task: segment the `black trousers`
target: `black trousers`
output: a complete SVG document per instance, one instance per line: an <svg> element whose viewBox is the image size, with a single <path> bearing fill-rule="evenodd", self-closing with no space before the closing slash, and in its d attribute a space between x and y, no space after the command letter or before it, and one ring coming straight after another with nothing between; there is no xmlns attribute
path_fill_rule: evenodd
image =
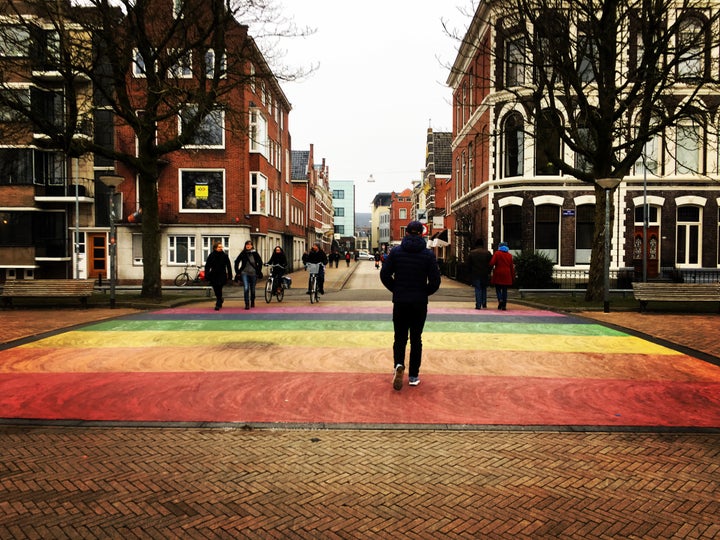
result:
<svg viewBox="0 0 720 540"><path fill-rule="evenodd" d="M395 302L393 306L394 341L393 348L393 367L398 364L405 365L405 354L408 338L410 339L409 372L409 377L417 377L421 366L422 350L422 334L427 315L427 303L401 303Z"/></svg>
<svg viewBox="0 0 720 540"><path fill-rule="evenodd" d="M224 282L210 282L213 289L214 293L216 297L216 303L219 307L221 305L223 298L223 290Z"/></svg>

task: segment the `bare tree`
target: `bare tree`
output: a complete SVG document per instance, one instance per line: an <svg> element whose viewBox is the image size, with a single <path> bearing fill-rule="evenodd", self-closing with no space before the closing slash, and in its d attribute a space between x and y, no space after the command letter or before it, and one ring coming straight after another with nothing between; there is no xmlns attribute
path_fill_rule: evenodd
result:
<svg viewBox="0 0 720 540"><path fill-rule="evenodd" d="M668 129L702 125L701 130L687 129L686 145L701 144L699 139L716 130L713 118L718 104L717 81L719 74L717 51L720 47L720 4L713 0L509 0L504 2L481 2L476 12L494 32L493 48L480 53L496 56L495 69L488 80L475 82L493 86L495 100L500 99L497 92L506 92L505 100L521 103L529 120L525 133L535 144L537 174L562 174L596 186L595 222L587 300L602 298L603 284L605 225L605 192L596 182L603 178L621 178L627 175L643 160L658 161L660 152L674 153L677 161L682 159L682 143L666 145ZM696 175L709 175L705 163L687 165ZM649 146L654 148L655 155L648 155ZM467 35L463 38L469 43L473 38Z"/></svg>
<svg viewBox="0 0 720 540"><path fill-rule="evenodd" d="M247 112L236 97L246 84L264 82L269 85L303 76L302 70L273 71L248 30L248 23L275 38L299 37L310 33L307 29L299 30L282 16L271 0L91 0L73 3L68 0L0 0L0 9L21 23L13 27L16 39L21 40L33 34L37 15L53 26L52 43L44 43L44 54L51 54L54 68L61 75L64 100L63 122L57 122L32 105L25 94L11 91L13 82L27 78L27 66L4 64L0 80L0 108L13 115L13 125L32 124L34 132L42 132L59 149L69 156L93 154L121 163L138 176L140 206L142 210L143 268L142 296L156 298L162 295L160 275L160 222L158 204L158 180L168 155L209 136L216 115L221 111L227 128L245 133L248 128ZM131 128L137 141L132 148L106 144L91 137L77 137L99 109L111 111L115 122ZM91 81L92 93L76 82L80 80Z"/></svg>

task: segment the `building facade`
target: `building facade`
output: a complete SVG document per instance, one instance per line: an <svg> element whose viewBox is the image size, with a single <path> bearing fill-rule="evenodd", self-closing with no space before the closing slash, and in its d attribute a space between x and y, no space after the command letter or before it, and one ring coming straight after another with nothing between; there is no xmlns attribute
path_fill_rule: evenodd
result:
<svg viewBox="0 0 720 540"><path fill-rule="evenodd" d="M72 5L64 0L51 4L59 10L46 20L33 3L13 2L28 11L21 16L3 15L0 24L0 217L0 279L67 278L108 279L112 246L116 249L117 276L122 283L139 283L143 278L143 242L140 176L132 161L140 161L138 133L127 118L121 121L93 78L72 72L72 93L67 92L67 65L60 65L57 45L60 41L83 44L73 56L82 60L82 54L95 57L93 36L81 25L61 24L63 11ZM157 120L153 144L158 148L181 142L179 148L171 148L158 160L157 193L159 220L161 279L167 285L187 266L203 265L214 241L221 241L233 259L250 239L266 261L275 245L282 246L297 269L308 244L319 240L328 247L332 239L332 197L328 185L328 166L314 164L311 151L301 179L294 177L289 125L291 105L245 26L233 20L227 28L224 52L199 41L180 56L177 54L187 44L176 41L162 50L151 49L154 61L145 58L135 44L124 80L128 103L135 104L137 122L141 121L150 78L158 76L169 94L193 96L214 77L221 82L213 91L218 101L190 138L182 139L183 132L192 133L196 103L184 101L178 112ZM184 17L184 11L193 5L170 0L156 0L148 6L159 33ZM122 161L91 151L73 155L76 148L49 134L60 131L96 143L130 159ZM102 178L121 179L112 198ZM36 122L18 112L23 106L36 113ZM98 63L94 68L111 72L109 65ZM60 27L67 28L67 36L57 34ZM202 2L195 7L207 14ZM63 128L71 119L77 124Z"/></svg>
<svg viewBox="0 0 720 540"><path fill-rule="evenodd" d="M32 4L16 3L13 10L7 9L0 20L0 282L11 279L60 278L87 277L93 254L87 242L92 231L106 231L106 205L102 197L106 192L96 190L92 156L71 156L68 150L74 140L92 137L92 84L78 70L73 73L75 84L68 89L57 45L61 36L56 23L58 17L43 12ZM79 62L87 62L88 51L79 45L89 38L82 28L69 24L64 29L63 39L69 43L66 48L77 56ZM69 2L57 2L57 10L69 9ZM58 133L67 133L67 138L58 137ZM99 200L101 204L100 212L96 207Z"/></svg>
<svg viewBox="0 0 720 540"><path fill-rule="evenodd" d="M522 50L527 43L514 28L505 31L490 2L480 2L447 81L453 92L453 125L452 142L454 193L450 206L458 233L472 240L482 238L491 249L504 240L515 255L523 251L543 252L554 262L556 270L587 270L590 266L596 201L596 186L564 173L548 159L549 151L582 170L582 157L555 135L555 127L573 121L571 109L549 110L530 118L521 88L529 88L537 69L519 62L530 55ZM677 67L679 84L668 86L656 106L669 111L683 100L694 99L700 121L681 123L649 138L642 155L612 194L616 218L611 223L611 270L632 269L637 280L642 267L649 278L662 277L681 270L691 280L704 273L716 276L720 263L720 193L717 134L718 116L718 92L709 88L690 98L681 75L691 64L679 62ZM707 50L705 59L692 61L693 79L718 80L718 48ZM691 31L710 32L700 22L704 15L695 13L683 21ZM628 63L638 55L636 48L623 48L616 61ZM455 252L462 259L467 253L470 243ZM708 14L718 9L717 2L708 3ZM627 30L639 34L638 25ZM585 80L592 87L592 78Z"/></svg>

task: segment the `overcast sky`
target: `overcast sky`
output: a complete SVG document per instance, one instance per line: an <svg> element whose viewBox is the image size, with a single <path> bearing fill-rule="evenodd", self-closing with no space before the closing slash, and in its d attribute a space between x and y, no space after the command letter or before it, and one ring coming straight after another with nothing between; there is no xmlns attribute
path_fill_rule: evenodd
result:
<svg viewBox="0 0 720 540"><path fill-rule="evenodd" d="M446 86L448 67L456 58L457 42L444 33L442 19L447 20L452 27L466 28L470 20L459 12L458 6L468 4L460 0L366 0L362 2L347 2L340 0L283 0L283 10L299 27L308 26L317 30L312 36L288 41L285 62L292 66L319 64L318 70L302 82L283 83L283 88L293 107L290 116L290 130L293 150L308 150L313 143L316 164L325 158L330 170L330 180L353 180L356 187L356 212L368 212L373 197L378 192L401 191L411 186L411 180L420 180L420 170L424 167L426 132L429 126L435 131L451 131L451 90ZM373 184L366 182L370 175L376 180Z"/></svg>

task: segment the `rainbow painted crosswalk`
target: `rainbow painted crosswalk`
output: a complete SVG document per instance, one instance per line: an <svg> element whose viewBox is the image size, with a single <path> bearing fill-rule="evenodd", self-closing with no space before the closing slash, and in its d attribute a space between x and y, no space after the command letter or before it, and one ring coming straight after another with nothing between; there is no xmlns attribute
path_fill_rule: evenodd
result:
<svg viewBox="0 0 720 540"><path fill-rule="evenodd" d="M337 425L435 425L720 427L720 368L656 344L577 318L538 310L484 311L431 305L423 339L424 351L420 386L394 391L391 385L392 314L387 302L357 304L263 305L251 311L230 307L217 312L207 308L175 308L97 323L0 351L0 418L135 422L186 422Z"/></svg>

